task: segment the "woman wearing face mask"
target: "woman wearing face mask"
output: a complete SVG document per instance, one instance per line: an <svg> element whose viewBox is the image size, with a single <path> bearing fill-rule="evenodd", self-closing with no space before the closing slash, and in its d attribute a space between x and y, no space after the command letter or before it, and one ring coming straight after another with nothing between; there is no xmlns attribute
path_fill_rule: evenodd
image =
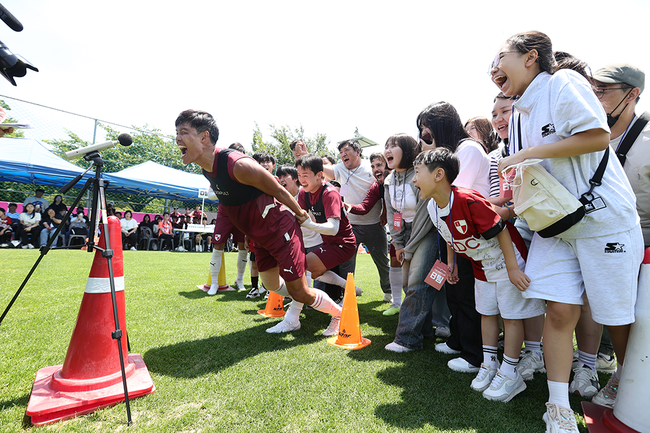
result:
<svg viewBox="0 0 650 433"><path fill-rule="evenodd" d="M483 360L483 354L481 330L481 316L475 309L474 276L471 260L461 256L447 257L445 242L441 241L440 260L449 264L451 268L457 269L459 281L455 284L446 283L446 299L451 315L449 326L451 335L447 342L437 344L435 348L440 352L459 356L449 361L447 366L452 370L470 373L477 373ZM456 153L460 161L460 171L454 182L456 186L473 189L485 197L489 197L489 160L482 146L471 138L464 128L456 109L450 103L439 102L429 106L418 115L417 122L422 148L444 147ZM428 208L430 215L434 212L435 201L429 201ZM444 211L449 212L449 206Z"/></svg>
<svg viewBox="0 0 650 433"><path fill-rule="evenodd" d="M440 322L441 327L448 324L439 317L433 317L432 307L439 292L423 281L435 262L436 256L430 252L436 248L437 236L432 223L428 216L427 207L428 199L422 200L419 195L419 189L413 184L414 172L413 163L419 151L419 146L415 139L405 134L392 135L387 141L384 153L389 168L394 170L386 179L386 204L392 245L394 246L397 260L403 263L402 280L406 295L401 308L397 306L399 313L399 321L394 341L385 347L388 351L405 352L421 348L424 335L433 336L432 326L434 321ZM401 300L401 293L393 293L393 303L397 299Z"/></svg>
<svg viewBox="0 0 650 433"><path fill-rule="evenodd" d="M613 405L628 338L630 325L634 318L638 274L643 252L643 241L633 194L622 167L610 152L601 184L593 190L606 206L597 206L580 221L556 237L544 238L534 234L525 271L532 281L523 296L547 300L547 315L543 336L549 393L549 401L543 418L547 425L547 431L578 431L568 398L568 383L571 370L573 347L572 335L578 321L584 293L588 294L594 320L608 326L619 362L619 368L610 381L592 400L597 404ZM515 103L511 120L510 155L500 161L499 170L529 159L540 158L542 166L577 198L590 190L589 180L596 170L609 144L609 130L606 116L588 81L575 71L563 69L557 72L550 39L541 32L531 31L511 36L499 50L490 68L491 79L506 96L520 96Z"/></svg>

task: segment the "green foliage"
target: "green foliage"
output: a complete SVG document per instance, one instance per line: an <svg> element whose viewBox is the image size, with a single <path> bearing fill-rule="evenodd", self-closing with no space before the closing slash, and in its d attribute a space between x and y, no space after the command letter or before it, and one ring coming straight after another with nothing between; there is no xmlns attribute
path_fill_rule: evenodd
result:
<svg viewBox="0 0 650 433"><path fill-rule="evenodd" d="M258 124L256 122L253 137L252 147L254 152L259 151L264 151L273 155L276 159L276 165L294 164L294 158L289 145L293 141L299 139L305 142L310 152L320 155L336 155L337 153L330 148L326 134L317 133L312 137L307 137L302 126L293 130L288 126L283 125L277 128L274 124L269 125L272 131L272 141L264 141L262 133Z"/></svg>
<svg viewBox="0 0 650 433"><path fill-rule="evenodd" d="M9 134L5 134L4 137L13 138L24 138L24 133L23 131L18 129L14 129L14 132ZM4 100L0 100L0 107L1 107L8 112L12 109L11 108ZM5 119L3 123L19 123L17 120L13 118L7 113L7 117Z"/></svg>
<svg viewBox="0 0 650 433"><path fill-rule="evenodd" d="M148 130L146 125L142 128L133 128L135 132L131 134L133 139L133 145L126 147L120 145L102 151L104 166L103 171L107 173L117 172L134 165L142 164L147 161L152 161L172 168L197 174L201 172L199 167L195 165L184 166L178 156L178 150L172 139L163 135L159 129ZM46 140L53 148L55 152L60 154L92 144L83 140L72 131L66 130L69 137L67 140ZM99 125L106 131L107 140L117 140L120 132L107 125ZM87 168L90 164L82 158L70 161L83 168Z"/></svg>

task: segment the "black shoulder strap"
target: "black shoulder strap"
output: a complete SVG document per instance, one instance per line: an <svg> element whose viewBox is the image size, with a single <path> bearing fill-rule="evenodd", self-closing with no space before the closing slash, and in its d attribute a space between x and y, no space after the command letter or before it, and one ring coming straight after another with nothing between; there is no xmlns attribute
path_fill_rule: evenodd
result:
<svg viewBox="0 0 650 433"><path fill-rule="evenodd" d="M636 140L640 133L646 125L650 119L650 112L644 112L635 123L628 132L625 136L622 142L620 143L616 153L617 156L622 165L624 165L626 161L626 156L632 145Z"/></svg>
<svg viewBox="0 0 650 433"><path fill-rule="evenodd" d="M590 180L590 184L592 184L592 190L593 186L597 186L601 185L602 178L607 165L609 154L609 147L608 145L598 167L593 176Z"/></svg>

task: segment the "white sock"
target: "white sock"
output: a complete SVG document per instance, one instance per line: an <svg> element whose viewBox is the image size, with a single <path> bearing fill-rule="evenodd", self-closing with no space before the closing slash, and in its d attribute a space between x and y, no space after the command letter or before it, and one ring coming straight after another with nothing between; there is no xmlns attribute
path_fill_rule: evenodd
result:
<svg viewBox="0 0 650 433"><path fill-rule="evenodd" d="M315 309L321 312L332 315L334 317L340 317L342 310L340 306L335 303L326 293L318 289L313 289L316 295L314 302L310 306Z"/></svg>
<svg viewBox="0 0 650 433"><path fill-rule="evenodd" d="M210 261L211 288L219 288L218 279L221 267L222 261L223 250L214 249Z"/></svg>
<svg viewBox="0 0 650 433"><path fill-rule="evenodd" d="M549 403L556 404L561 407L570 408L568 389L569 384L564 382L555 382L547 380L547 383L549 391Z"/></svg>
<svg viewBox="0 0 650 433"><path fill-rule="evenodd" d="M529 351L534 352L537 354L541 354L541 345L540 341L534 341L524 340L524 347L525 351Z"/></svg>
<svg viewBox="0 0 650 433"><path fill-rule="evenodd" d="M617 362L617 368L613 375L613 378L620 380L621 375L623 367L623 364Z"/></svg>
<svg viewBox="0 0 650 433"><path fill-rule="evenodd" d="M511 379L515 379L517 375L516 370L517 365L520 359L516 358L510 358L504 354L502 364L500 368L502 373L506 376Z"/></svg>
<svg viewBox="0 0 650 433"><path fill-rule="evenodd" d="M499 365L497 357L497 352L498 348L492 346L482 345L483 355L483 363L487 365L493 369L498 369Z"/></svg>
<svg viewBox="0 0 650 433"><path fill-rule="evenodd" d="M286 312L284 320L286 320L291 323L295 323L299 321L299 317L302 310L304 304L294 300L289 304L289 307Z"/></svg>
<svg viewBox="0 0 650 433"><path fill-rule="evenodd" d="M305 274L307 284L309 287L313 287L312 282L312 278L311 273L310 271L306 271Z"/></svg>
<svg viewBox="0 0 650 433"><path fill-rule="evenodd" d="M336 285L340 287L345 288L346 284L346 280L341 277L335 273L331 271L327 271L315 280L325 283Z"/></svg>
<svg viewBox="0 0 650 433"><path fill-rule="evenodd" d="M581 363L585 366L589 367L592 371L596 371L595 365L597 356L597 354L590 354L581 350L578 350L578 359L579 363L578 365Z"/></svg>
<svg viewBox="0 0 650 433"><path fill-rule="evenodd" d="M237 268L237 277L236 282L243 284L243 279L246 268L246 265L248 260L247 253L246 249L238 251Z"/></svg>
<svg viewBox="0 0 650 433"><path fill-rule="evenodd" d="M401 307L402 301L403 279L402 267L390 267L389 274L389 279L391 288L392 300L393 298L392 305L394 307Z"/></svg>

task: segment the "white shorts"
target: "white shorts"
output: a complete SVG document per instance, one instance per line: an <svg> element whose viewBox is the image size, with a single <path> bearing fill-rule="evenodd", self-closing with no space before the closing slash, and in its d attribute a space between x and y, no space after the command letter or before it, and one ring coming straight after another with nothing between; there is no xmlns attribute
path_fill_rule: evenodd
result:
<svg viewBox="0 0 650 433"><path fill-rule="evenodd" d="M593 319L600 324L614 326L626 325L634 322L639 272L643 256L644 244L640 224L627 231L599 237L578 239L542 238L536 233L533 238L527 260L525 272L531 278L531 283L524 295L528 298L537 298L567 304L582 305L585 291L589 300Z"/></svg>
<svg viewBox="0 0 650 433"><path fill-rule="evenodd" d="M488 316L500 314L503 319L525 319L535 317L545 313L546 307L544 300L540 299L527 299L522 296L522 292L515 287L509 280L494 282L487 282L479 280L475 280L475 301L476 309L481 315Z"/></svg>

